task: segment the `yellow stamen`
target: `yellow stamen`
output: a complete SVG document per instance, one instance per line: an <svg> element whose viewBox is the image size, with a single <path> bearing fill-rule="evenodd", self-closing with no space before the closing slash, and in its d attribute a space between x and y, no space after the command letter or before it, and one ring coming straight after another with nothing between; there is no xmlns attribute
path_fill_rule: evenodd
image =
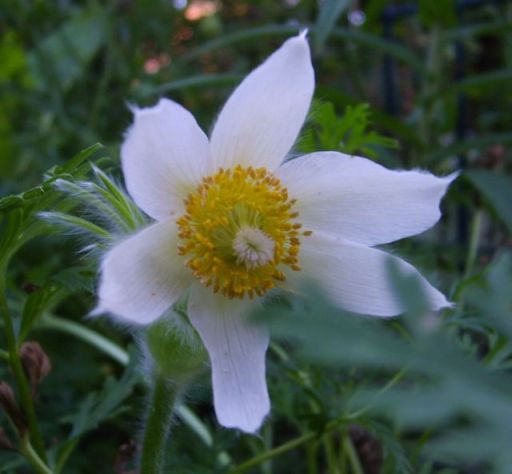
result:
<svg viewBox="0 0 512 474"><path fill-rule="evenodd" d="M257 168L237 166L230 170L219 169L216 174L204 178L199 186L184 200L185 212L177 221L180 244L177 251L186 258L186 265L201 283L230 298L243 298L246 294L251 298L256 295L261 296L287 278L280 267L286 266L295 271L300 271L298 259L301 238L312 233L302 230L302 225L294 220L300 215L293 208L296 199L289 199L287 190L276 177L264 168Z"/></svg>

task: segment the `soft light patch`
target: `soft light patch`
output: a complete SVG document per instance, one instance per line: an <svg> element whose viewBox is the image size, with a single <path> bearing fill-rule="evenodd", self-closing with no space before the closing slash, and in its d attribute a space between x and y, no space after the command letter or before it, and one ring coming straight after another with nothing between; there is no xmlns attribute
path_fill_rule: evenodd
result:
<svg viewBox="0 0 512 474"><path fill-rule="evenodd" d="M178 249L180 255L187 256L186 265L202 283L229 298L242 298L246 295L252 297L264 294L286 278L281 267L287 266L296 272L300 270L298 259L301 236L310 235L310 231L301 231L302 225L295 221L299 214L292 210L296 200L289 198L287 190L276 177L264 168L256 168L238 166L227 170L221 169L214 175L203 178L202 183L185 200L185 214L177 220L181 242Z"/></svg>

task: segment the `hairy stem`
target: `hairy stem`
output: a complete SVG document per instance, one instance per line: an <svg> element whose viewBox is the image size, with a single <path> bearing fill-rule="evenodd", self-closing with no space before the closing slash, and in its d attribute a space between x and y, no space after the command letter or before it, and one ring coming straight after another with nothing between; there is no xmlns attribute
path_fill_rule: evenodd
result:
<svg viewBox="0 0 512 474"><path fill-rule="evenodd" d="M28 423L28 428L30 435L31 445L39 457L46 463L46 454L43 441L39 430L34 406L30 388L19 356L15 332L5 294L5 288L2 281L0 283L0 310L4 322L5 334L7 341L9 360L9 364L17 384L19 400L21 406Z"/></svg>
<svg viewBox="0 0 512 474"><path fill-rule="evenodd" d="M143 437L140 470L140 474L159 474L163 472L163 466L165 458L165 453L166 443L177 394L177 388L176 384L155 371L154 374L154 383L147 412Z"/></svg>

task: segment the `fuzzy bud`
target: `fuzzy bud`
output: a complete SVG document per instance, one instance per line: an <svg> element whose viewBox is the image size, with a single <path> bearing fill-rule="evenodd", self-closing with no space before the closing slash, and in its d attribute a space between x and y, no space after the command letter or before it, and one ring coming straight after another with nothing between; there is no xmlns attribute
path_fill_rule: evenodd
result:
<svg viewBox="0 0 512 474"><path fill-rule="evenodd" d="M349 428L349 434L362 464L364 469L364 472L370 474L379 474L381 471L383 463L383 450L380 441L361 426L357 425L351 425Z"/></svg>
<svg viewBox="0 0 512 474"><path fill-rule="evenodd" d="M120 446L115 462L114 469L114 474L137 474L137 471L135 469L131 469L129 466L133 464L137 453L137 443L133 440L131 440L126 443Z"/></svg>
<svg viewBox="0 0 512 474"><path fill-rule="evenodd" d="M22 344L20 351L20 356L22 364L31 384L32 390L32 397L36 396L38 386L49 373L51 370L51 364L48 357L38 342L34 341L29 341Z"/></svg>
<svg viewBox="0 0 512 474"><path fill-rule="evenodd" d="M204 347L197 334L193 328L184 324L180 328L162 317L160 320L148 328L146 334L146 342L150 353L157 369L168 379L180 384L186 383L206 367L207 361L207 355Z"/></svg>
<svg viewBox="0 0 512 474"><path fill-rule="evenodd" d="M3 381L0 381L0 405L16 427L22 435L27 429L27 424L26 419L23 413L19 407L16 398L12 389L9 384Z"/></svg>

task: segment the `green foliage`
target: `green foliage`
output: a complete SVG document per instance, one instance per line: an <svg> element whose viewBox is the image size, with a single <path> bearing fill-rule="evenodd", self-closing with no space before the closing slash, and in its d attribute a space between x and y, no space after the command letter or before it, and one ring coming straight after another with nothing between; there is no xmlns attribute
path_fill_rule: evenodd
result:
<svg viewBox="0 0 512 474"><path fill-rule="evenodd" d="M419 0L419 17L426 27L431 27L437 25L441 25L447 27L453 26L457 23L456 12L456 4L455 0L447 0L440 2L434 2L427 0Z"/></svg>
<svg viewBox="0 0 512 474"><path fill-rule="evenodd" d="M414 282L407 282L396 275L396 286L405 301L414 305L405 320L406 337L396 333L390 325L341 312L329 303L321 293L311 290L311 285L305 287L306 300L301 304L267 307L262 315L271 326L275 335L297 342L298 354L307 361L329 367L357 368L360 373L358 385L345 399L338 414L340 427L355 422L364 426L369 416L380 415L391 421L405 438L409 430L429 432L424 454L435 459L441 459L448 463L481 464L494 467L493 472L506 473L512 461L506 446L512 415L509 398L512 388L512 381L506 371L508 366L500 367L490 363L490 359L479 361L462 349L460 335L445 331L450 322L432 321L433 316L422 311L421 294L414 290ZM478 294L474 299L484 311L481 315L492 314L492 325L510 331L512 309L509 289L512 282L512 255L506 254L494 263ZM376 383L366 375L370 370L397 373L392 383L384 385ZM505 360L512 354L507 352Z"/></svg>
<svg viewBox="0 0 512 474"><path fill-rule="evenodd" d="M316 103L313 107L308 128L304 131L299 147L302 152L309 153L320 150L331 150L340 151L347 154L358 154L376 159L381 148L397 148L398 144L394 139L381 135L370 128L371 113L369 104L364 103L353 106L347 106L342 117L337 116L332 103Z"/></svg>
<svg viewBox="0 0 512 474"><path fill-rule="evenodd" d="M44 39L28 58L31 75L35 80L35 87L39 89L50 87L55 87L56 80L60 88L65 91L71 87L83 74L92 58L96 55L100 47L104 44L107 32L106 18L106 12L98 7L81 10L63 25Z"/></svg>
<svg viewBox="0 0 512 474"><path fill-rule="evenodd" d="M314 32L314 42L316 49L320 51L341 14L345 12L351 4L348 0L326 0L322 3L316 22Z"/></svg>
<svg viewBox="0 0 512 474"><path fill-rule="evenodd" d="M512 179L505 175L494 172L482 170L473 170L466 173L466 175L470 180L489 202L499 217L508 228L510 234L512 232Z"/></svg>
<svg viewBox="0 0 512 474"><path fill-rule="evenodd" d="M30 434L34 450L55 474L123 473L135 469L137 434L145 408L145 392L138 368L144 367L144 357L126 348L144 335L114 327L104 320L86 317L94 307L99 256L117 240L149 224L122 187L117 159L122 135L132 121L127 103L149 105L165 94L195 112L202 127L210 126L231 88L286 38L307 27L312 45L317 85L314 104L297 150L304 153L326 150L362 155L396 168L425 168L443 176L464 164L463 174L443 202L443 220L433 232L394 245L392 251L402 253L423 268L453 300L455 307L438 316L425 313L414 283L389 272L412 311L401 319L382 321L342 313L312 287L305 288L306 300L276 298L261 316L268 320L274 335L267 358L272 413L258 437L245 436L219 427L212 410L209 375L200 375L177 412L166 463L166 472L336 473L509 474L512 459L506 442L511 438L512 301L511 212L512 52L510 6L505 2L488 2L455 12L454 1L419 1L417 14L397 18L384 38L382 15L408 2L364 1L365 24L358 28L346 20L357 4L344 1L223 1L215 13L193 21L175 2L24 2L13 0L0 5L0 191L0 380L10 383L20 407L33 412ZM22 342L38 340L54 367L33 399L18 359ZM40 472L2 411L0 426L20 452L0 450L0 473ZM181 303L174 308L184 318L188 317Z"/></svg>

